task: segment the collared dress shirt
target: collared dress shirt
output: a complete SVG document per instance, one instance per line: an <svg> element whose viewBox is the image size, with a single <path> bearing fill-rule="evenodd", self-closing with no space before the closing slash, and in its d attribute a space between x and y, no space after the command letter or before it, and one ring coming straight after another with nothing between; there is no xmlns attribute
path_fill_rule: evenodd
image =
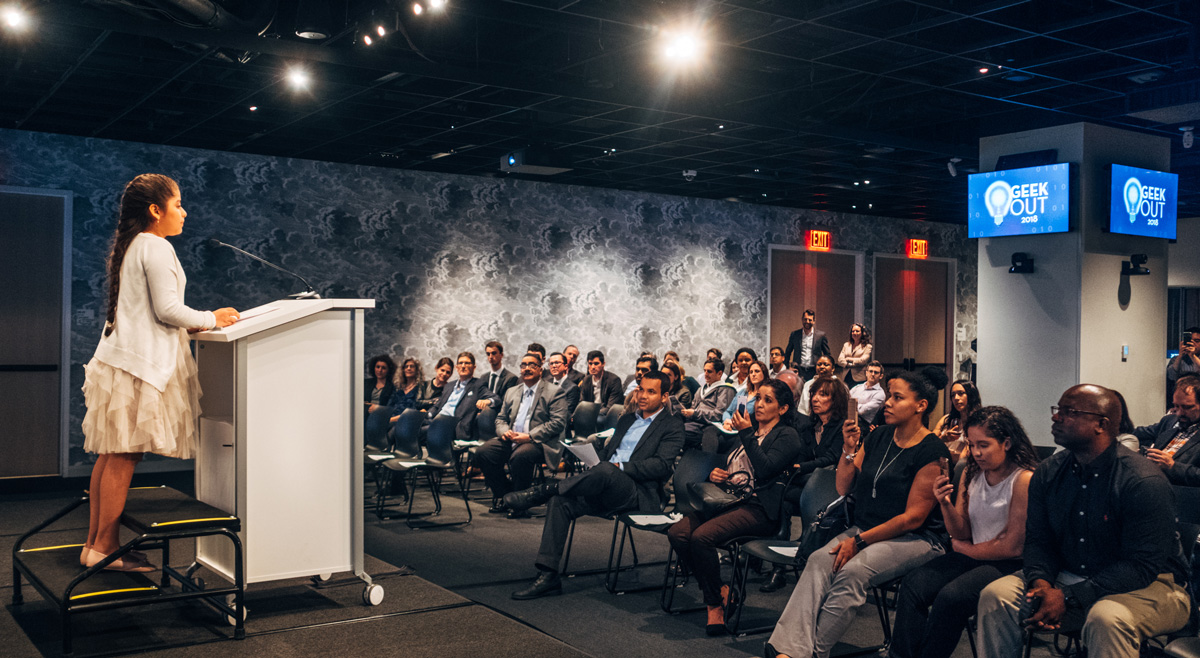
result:
<svg viewBox="0 0 1200 658"><path fill-rule="evenodd" d="M522 399L517 413L517 417L513 429L519 433L528 433L528 421L533 405L535 388L524 385L524 390L522 394Z"/></svg>
<svg viewBox="0 0 1200 658"><path fill-rule="evenodd" d="M465 391L465 382L460 378L455 387L439 415L446 416L453 416L457 406L461 399Z"/></svg>
<svg viewBox="0 0 1200 658"><path fill-rule="evenodd" d="M646 430L653 422L656 417L663 412L661 408L649 417L644 417L641 413L637 413L634 421L624 435L620 444L609 461L619 466L628 462Z"/></svg>

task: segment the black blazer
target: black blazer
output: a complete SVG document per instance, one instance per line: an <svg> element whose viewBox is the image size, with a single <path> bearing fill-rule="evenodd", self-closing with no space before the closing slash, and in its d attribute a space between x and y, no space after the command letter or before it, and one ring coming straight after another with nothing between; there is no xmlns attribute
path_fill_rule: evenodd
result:
<svg viewBox="0 0 1200 658"><path fill-rule="evenodd" d="M786 480L787 473L794 463L812 458L812 446L802 442L796 430L781 422L776 425L763 439L761 443L756 439L754 427L740 431L738 438L741 446L745 451L753 470L758 497L769 519L777 521L783 487L765 486L772 482Z"/></svg>
<svg viewBox="0 0 1200 658"><path fill-rule="evenodd" d="M456 431L456 440L465 441L473 440L476 433L476 427L475 418L478 410L476 404L481 399L491 399L493 407L499 405L499 399L489 394L487 388L487 382L477 377L466 383L466 389L455 408L454 415L457 420ZM458 385L458 380L446 384L439 399L429 411L429 419L435 418L439 414Z"/></svg>
<svg viewBox="0 0 1200 658"><path fill-rule="evenodd" d="M784 357L785 363L792 367L799 367L798 361L800 357L803 334L803 329L798 329L790 333ZM825 332L813 328L813 365L820 356L831 356L827 338ZM795 358L793 361L793 353Z"/></svg>
<svg viewBox="0 0 1200 658"><path fill-rule="evenodd" d="M614 405L623 403L624 398L620 378L606 370L601 380L601 400L595 400L595 390L590 376L585 377L578 385L580 390L580 400L597 403L600 407L600 413L604 414Z"/></svg>
<svg viewBox="0 0 1200 658"><path fill-rule="evenodd" d="M386 382L381 392L379 406L386 406L395 392L395 387L393 382L390 378ZM364 403L371 403L371 395L376 383L375 377L365 379L364 390Z"/></svg>
<svg viewBox="0 0 1200 658"><path fill-rule="evenodd" d="M1200 486L1200 467L1197 463L1200 459L1200 431L1198 431L1173 455L1174 465L1164 472L1173 485L1189 486L1196 487ZM1138 438L1140 446L1147 448L1164 449L1180 431L1176 426L1179 417L1173 414L1166 414L1157 424L1135 428L1133 434Z"/></svg>
<svg viewBox="0 0 1200 658"><path fill-rule="evenodd" d="M820 442L813 446L813 455L808 459L799 461L799 472L804 475L818 469L836 464L842 452L843 440L842 426L841 422L827 424L822 429ZM815 427L815 422L810 418L806 417L811 427ZM868 432L864 427L863 436Z"/></svg>
<svg viewBox="0 0 1200 658"><path fill-rule="evenodd" d="M644 513L659 514L668 502L665 485L672 475L675 460L682 449L684 441L683 423L680 417L663 409L643 434L632 454L629 461L624 463L624 473L634 480L637 487L639 510ZM608 462L615 453L625 435L638 415L630 412L622 416L617 423L614 435L599 452L600 462Z"/></svg>
<svg viewBox="0 0 1200 658"><path fill-rule="evenodd" d="M519 383L518 377L506 368L502 368L498 375L498 380L496 389L494 393L497 398L502 401L504 399L506 391ZM483 381L485 390L487 389L492 373L490 370L477 377Z"/></svg>
<svg viewBox="0 0 1200 658"><path fill-rule="evenodd" d="M572 368L568 370L566 377L568 379L573 383L577 385L585 378L585 373L580 372Z"/></svg>

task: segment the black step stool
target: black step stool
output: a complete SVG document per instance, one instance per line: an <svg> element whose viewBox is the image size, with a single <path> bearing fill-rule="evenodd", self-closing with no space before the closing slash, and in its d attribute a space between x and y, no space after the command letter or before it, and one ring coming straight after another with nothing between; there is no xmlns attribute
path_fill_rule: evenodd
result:
<svg viewBox="0 0 1200 658"><path fill-rule="evenodd" d="M94 566L84 569L79 564L80 544L32 548L24 548L25 542L88 501L88 496L81 497L22 536L13 547L13 606L23 604L22 576L44 597L58 606L62 622L63 655L72 656L72 615L108 609L199 599L224 615L234 627L234 639L244 639L244 574L242 545L236 533L241 530L238 518L168 487L147 487L130 489L121 523L139 535ZM194 563L183 573L169 566L171 540L222 534L234 544L234 583L229 587L206 589L200 580L191 578L198 565ZM161 580L156 582L149 574L105 571L104 567L135 549L161 552ZM180 588L172 589L172 580L178 581Z"/></svg>

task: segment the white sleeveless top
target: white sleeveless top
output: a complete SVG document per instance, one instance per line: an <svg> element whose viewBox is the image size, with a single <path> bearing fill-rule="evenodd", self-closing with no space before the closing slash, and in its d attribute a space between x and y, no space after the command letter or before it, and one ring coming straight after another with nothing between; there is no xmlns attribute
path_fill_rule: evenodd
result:
<svg viewBox="0 0 1200 658"><path fill-rule="evenodd" d="M1017 476L1025 471L1017 467L1007 478L993 486L988 484L985 475L981 472L975 475L968 486L969 497L968 514L972 536L972 543L979 544L995 539L1005 530L1008 521L1013 485Z"/></svg>

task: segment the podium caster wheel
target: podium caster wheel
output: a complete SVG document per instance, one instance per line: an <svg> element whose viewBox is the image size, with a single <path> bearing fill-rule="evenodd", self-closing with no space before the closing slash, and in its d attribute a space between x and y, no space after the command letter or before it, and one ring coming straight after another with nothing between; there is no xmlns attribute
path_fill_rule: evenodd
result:
<svg viewBox="0 0 1200 658"><path fill-rule="evenodd" d="M206 584L203 578L197 577L191 579L192 585L198 590L205 590Z"/></svg>
<svg viewBox="0 0 1200 658"><path fill-rule="evenodd" d="M234 595L227 595L225 599L225 603L228 607L233 608L235 604L235 599ZM226 614L225 619L226 623L231 626L236 626L237 624L236 618L232 615ZM242 620L244 623L248 616L249 609L243 605L242 612Z"/></svg>
<svg viewBox="0 0 1200 658"><path fill-rule="evenodd" d="M187 568L184 573L184 576L190 579L193 575L201 566L198 562L192 562Z"/></svg>
<svg viewBox="0 0 1200 658"><path fill-rule="evenodd" d="M377 584L372 584L365 587L362 595L364 604L371 606L377 606L381 604L384 599L384 591L383 587Z"/></svg>

